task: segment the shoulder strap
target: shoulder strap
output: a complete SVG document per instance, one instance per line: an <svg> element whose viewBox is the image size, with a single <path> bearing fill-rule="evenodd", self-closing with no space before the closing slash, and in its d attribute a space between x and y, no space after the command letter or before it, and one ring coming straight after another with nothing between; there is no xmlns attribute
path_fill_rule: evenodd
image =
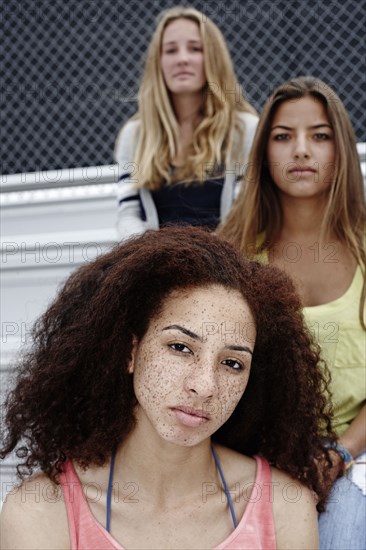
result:
<svg viewBox="0 0 366 550"><path fill-rule="evenodd" d="M237 526L238 525L233 505L231 495L229 490L224 476L223 473L220 462L216 452L213 446L211 446L212 451L217 468L219 472L220 477L223 484L224 489L228 502L234 526L234 530Z"/></svg>

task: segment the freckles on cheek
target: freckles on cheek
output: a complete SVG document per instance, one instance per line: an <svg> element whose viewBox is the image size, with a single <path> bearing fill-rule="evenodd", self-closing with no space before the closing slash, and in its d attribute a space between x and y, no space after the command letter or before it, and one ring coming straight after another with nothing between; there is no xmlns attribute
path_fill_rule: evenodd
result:
<svg viewBox="0 0 366 550"><path fill-rule="evenodd" d="M220 394L220 401L221 405L222 415L226 417L226 418L232 414L243 394L242 387L238 385L232 385L228 384L225 388Z"/></svg>
<svg viewBox="0 0 366 550"><path fill-rule="evenodd" d="M228 395L227 399L231 401L236 403L239 401L243 394L244 393L242 388L237 386L230 388L228 388Z"/></svg>
<svg viewBox="0 0 366 550"><path fill-rule="evenodd" d="M249 378L249 374L247 374L244 379L238 380L232 384L228 384L225 389L226 393L225 394L227 400L235 403L234 406L235 407L245 393L245 390L247 386Z"/></svg>
<svg viewBox="0 0 366 550"><path fill-rule="evenodd" d="M135 394L140 403L152 404L156 404L162 401L173 388L177 386L176 379L169 364L169 358L167 353L162 352L153 356L147 353L140 357L135 369L134 380L134 386Z"/></svg>

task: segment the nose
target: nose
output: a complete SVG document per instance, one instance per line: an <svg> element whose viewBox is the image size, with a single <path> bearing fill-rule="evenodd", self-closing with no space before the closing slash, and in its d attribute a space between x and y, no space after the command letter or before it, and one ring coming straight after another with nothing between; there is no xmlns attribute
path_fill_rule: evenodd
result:
<svg viewBox="0 0 366 550"><path fill-rule="evenodd" d="M188 59L188 52L186 48L181 47L178 51L178 53L177 57L178 63L183 63L181 64L187 63Z"/></svg>
<svg viewBox="0 0 366 550"><path fill-rule="evenodd" d="M213 397L217 390L217 381L216 377L215 366L212 360L207 359L195 362L185 379L185 389L188 393L196 395L201 398L206 399Z"/></svg>
<svg viewBox="0 0 366 550"><path fill-rule="evenodd" d="M310 152L309 145L308 141L304 135L298 135L294 142L294 151L293 151L295 160L296 159L309 158L310 156Z"/></svg>

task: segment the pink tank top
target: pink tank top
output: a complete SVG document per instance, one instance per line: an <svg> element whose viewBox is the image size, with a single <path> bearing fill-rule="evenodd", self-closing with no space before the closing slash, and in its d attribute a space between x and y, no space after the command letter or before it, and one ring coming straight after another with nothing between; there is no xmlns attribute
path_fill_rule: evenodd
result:
<svg viewBox="0 0 366 550"><path fill-rule="evenodd" d="M223 542L216 546L214 550L276 550L276 544L274 524L272 510L272 491L270 467L266 460L256 456L256 475L254 485L248 486L247 493L244 486L241 494L243 498L247 498L248 502L244 513L236 528ZM85 498L81 484L71 461L67 461L64 466L64 470L60 476L60 480L68 516L71 550L125 550L106 530L94 517Z"/></svg>

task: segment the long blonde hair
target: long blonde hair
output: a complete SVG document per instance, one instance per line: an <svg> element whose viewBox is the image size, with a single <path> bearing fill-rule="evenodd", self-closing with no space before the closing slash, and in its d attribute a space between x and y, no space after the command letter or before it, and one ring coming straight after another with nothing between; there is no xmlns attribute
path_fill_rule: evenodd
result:
<svg viewBox="0 0 366 550"><path fill-rule="evenodd" d="M321 239L325 239L327 235L334 235L347 246L361 267L365 272L366 258L365 240L366 220L366 209L363 180L354 132L347 112L340 98L331 88L319 79L311 77L300 77L285 82L276 89L266 103L260 118L253 144L242 189L228 216L218 229L219 233L241 250L247 256L252 257L275 244L282 226L282 214L280 200L270 174L266 155L272 120L280 104L288 100L311 96L322 102L326 109L334 134L336 156L335 169L335 180L330 190L321 228ZM362 326L366 329L363 312L366 292L364 282L360 306L360 318ZM265 239L257 238L264 233Z"/></svg>
<svg viewBox="0 0 366 550"><path fill-rule="evenodd" d="M213 168L222 165L232 154L236 163L241 161L239 153L242 148L244 130L237 116L237 112L247 112L256 114L255 109L246 101L236 78L228 49L221 31L209 18L194 8L175 7L162 12L148 49L144 72L139 92L139 110L135 117L140 121L137 144L134 160L138 169L138 188L158 189L164 180L169 184L172 180L170 165L176 154L179 130L177 121L163 76L160 61L163 32L169 24L177 19L184 18L195 22L199 27L203 46L205 70L207 81L203 94L202 120L194 132L192 147L182 169L179 170L179 177L189 182L194 180L204 181ZM234 131L240 137L234 142Z"/></svg>

